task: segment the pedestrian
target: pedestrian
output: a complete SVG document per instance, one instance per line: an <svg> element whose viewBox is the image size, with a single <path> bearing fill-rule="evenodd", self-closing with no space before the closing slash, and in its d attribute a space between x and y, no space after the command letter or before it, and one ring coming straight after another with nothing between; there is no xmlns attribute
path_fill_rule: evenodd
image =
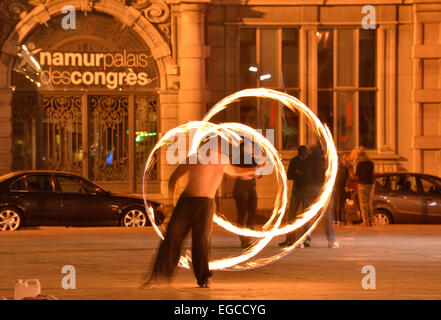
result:
<svg viewBox="0 0 441 320"><path fill-rule="evenodd" d="M332 195L329 203L323 218L324 219L325 227L325 233L327 238L328 244L328 248L338 248L340 247L340 243L336 240L336 235L334 225L335 220L334 219L334 215L336 203L337 200L335 190Z"/></svg>
<svg viewBox="0 0 441 320"><path fill-rule="evenodd" d="M287 177L289 180L293 180L293 184L288 213L288 223L291 223L295 218L300 205L304 211L308 206L308 202L311 191L310 188L310 177L307 176L311 171L307 168L308 164L307 160L308 158L307 146L302 145L297 148L297 156L290 161L287 173ZM283 247L290 246L296 241L296 236L295 231L287 234L285 241L278 245Z"/></svg>
<svg viewBox="0 0 441 320"><path fill-rule="evenodd" d="M313 203L321 193L325 181L326 169L326 161L321 145L318 143L312 147L310 156L307 160L309 164L310 175L312 186L308 205ZM339 248L340 246L336 239L336 235L334 227L334 214L336 202L336 195L335 190L331 195L330 201L324 213L323 219L325 224L325 231L328 242L328 248ZM304 243L304 247L310 247L312 238L308 237Z"/></svg>
<svg viewBox="0 0 441 320"><path fill-rule="evenodd" d="M168 224L164 239L161 243L155 260L150 279L141 287L148 288L160 284L170 282L173 274L178 264L181 253L181 246L190 229L192 230L192 260L193 270L199 287L204 288L209 287L209 278L213 275L209 269L209 243L211 234L213 215L215 204L214 198L217 190L225 174L236 177L248 174L256 168L242 168L231 165L229 158L220 153L220 143L218 152L209 153L210 161L199 161L199 156L196 164L189 164L188 159L177 167L169 179L169 192L173 193L177 182L183 175L188 175L188 182L178 201Z"/></svg>
<svg viewBox="0 0 441 320"><path fill-rule="evenodd" d="M252 170L249 174L237 177L235 181L233 196L236 204L237 214L237 224L242 227L245 226L251 229L254 227L257 211L257 203L258 201L256 189L256 178L261 177L256 170ZM233 160L233 165L245 168L256 168L258 164L254 156L253 144L247 139L239 145L239 157ZM250 238L245 236L239 236L241 243L241 248L248 248L251 244Z"/></svg>
<svg viewBox="0 0 441 320"><path fill-rule="evenodd" d="M349 191L348 198L351 200L348 202L349 206L344 209L352 209L349 211L355 211L358 221L353 221L351 222L357 224L362 222L359 202L357 189L358 183L356 175L356 165L358 154L358 150L354 148L347 157L346 166L347 164L348 171L349 177L348 175L347 186ZM348 217L348 212L346 212L346 220Z"/></svg>
<svg viewBox="0 0 441 320"><path fill-rule="evenodd" d="M366 152L361 148L358 153L356 171L356 176L358 181L357 190L363 226L372 226L372 201L374 189L374 184L375 180L374 175L374 165L372 161L368 158Z"/></svg>
<svg viewBox="0 0 441 320"><path fill-rule="evenodd" d="M346 165L346 154L340 154L338 161L338 170L334 190L334 195L335 201L333 205L334 209L334 217L336 222L341 225L347 225L345 212L346 194L346 186L349 175L349 171Z"/></svg>

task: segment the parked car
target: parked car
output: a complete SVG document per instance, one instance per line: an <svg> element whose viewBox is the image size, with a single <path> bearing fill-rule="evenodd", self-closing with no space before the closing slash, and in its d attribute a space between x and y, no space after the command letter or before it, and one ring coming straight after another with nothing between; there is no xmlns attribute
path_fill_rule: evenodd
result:
<svg viewBox="0 0 441 320"><path fill-rule="evenodd" d="M379 225L384 225L394 223L409 223L413 224L426 223L441 224L441 178L432 175L413 173L385 173L376 175L375 195L373 201L373 223Z"/></svg>
<svg viewBox="0 0 441 320"><path fill-rule="evenodd" d="M127 227L142 227L150 224L145 208L143 197L116 194L107 191L81 176L73 173L53 171L19 171L0 176L0 231L14 231L23 226L62 225L68 226L97 225L119 225ZM155 223L162 224L164 217L162 204L150 201L155 217Z"/></svg>

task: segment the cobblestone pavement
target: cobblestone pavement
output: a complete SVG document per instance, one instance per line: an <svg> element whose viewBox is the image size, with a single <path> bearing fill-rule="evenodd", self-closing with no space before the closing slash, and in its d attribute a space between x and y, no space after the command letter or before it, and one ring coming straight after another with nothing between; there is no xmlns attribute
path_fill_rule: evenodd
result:
<svg viewBox="0 0 441 320"><path fill-rule="evenodd" d="M356 226L336 227L337 235L342 247L337 249L329 249L321 227L313 234L312 248L297 249L288 256L272 264L250 271L233 272L215 271L212 280L212 286L208 289L197 288L192 271L179 269L171 286L146 290L138 289L143 275L149 268L159 241L151 228L136 229L114 228L80 228L46 227L26 229L15 232L0 233L0 297L12 298L16 279L40 279L43 294L50 294L60 299L171 299L175 300L218 299L250 300L257 299L441 299L441 225L392 225L392 226L365 228ZM240 253L239 238L215 227L212 242L212 256L225 257ZM66 290L62 288L63 273L61 268L66 265L73 265L76 271L76 290ZM376 273L376 290L365 290L362 286L362 268L366 265L374 266ZM277 243L284 239L278 237L264 251L265 256L278 251Z"/></svg>

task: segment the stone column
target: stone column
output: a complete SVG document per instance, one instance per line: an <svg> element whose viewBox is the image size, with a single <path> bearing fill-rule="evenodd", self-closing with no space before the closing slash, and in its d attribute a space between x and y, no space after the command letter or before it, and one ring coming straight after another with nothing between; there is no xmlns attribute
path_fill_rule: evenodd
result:
<svg viewBox="0 0 441 320"><path fill-rule="evenodd" d="M12 96L10 88L8 88L7 83L7 75L8 71L7 67L0 61L0 175L7 173L11 171L12 163L12 135L11 108L10 103Z"/></svg>
<svg viewBox="0 0 441 320"><path fill-rule="evenodd" d="M179 97L178 122L181 124L194 120L200 120L205 111L205 96L206 82L205 61L207 49L205 45L204 24L204 16L205 4L193 4L183 3L181 8L179 46L180 86Z"/></svg>

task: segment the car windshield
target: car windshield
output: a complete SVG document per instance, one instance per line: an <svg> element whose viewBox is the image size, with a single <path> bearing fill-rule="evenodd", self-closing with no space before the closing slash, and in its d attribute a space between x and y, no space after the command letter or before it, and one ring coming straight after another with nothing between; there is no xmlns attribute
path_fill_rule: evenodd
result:
<svg viewBox="0 0 441 320"><path fill-rule="evenodd" d="M0 176L0 182L2 182L11 178L17 175L17 173L16 172L13 172Z"/></svg>
<svg viewBox="0 0 441 320"><path fill-rule="evenodd" d="M91 182L80 176L75 176L77 177L69 177L76 179L78 183L82 185L83 191L83 192L90 193L97 192L97 188L101 191L108 193L106 190L99 186L94 183ZM65 178L69 178L67 177L65 176Z"/></svg>
<svg viewBox="0 0 441 320"><path fill-rule="evenodd" d="M93 189L94 191L98 191L96 190L97 188L101 191L105 192L106 193L110 193L104 189L100 186L96 185L96 184L84 179L85 178L81 178L81 183L85 184L84 185L84 188Z"/></svg>
<svg viewBox="0 0 441 320"><path fill-rule="evenodd" d="M417 182L416 181L416 177L412 175L394 175L390 177L390 185L391 191L396 192L414 193L418 192Z"/></svg>
<svg viewBox="0 0 441 320"><path fill-rule="evenodd" d="M76 193L92 193L97 192L97 189L103 190L102 189L95 185L89 182L84 179L79 177L69 176L57 176L56 180L57 179L59 187L61 192Z"/></svg>
<svg viewBox="0 0 441 320"><path fill-rule="evenodd" d="M380 176L376 177L376 183L375 190L378 191L385 191L387 189L387 185L388 177L386 176Z"/></svg>
<svg viewBox="0 0 441 320"><path fill-rule="evenodd" d="M438 180L431 177L426 177L428 178L421 178L421 182L424 193L427 193L433 195L441 196L441 184Z"/></svg>

